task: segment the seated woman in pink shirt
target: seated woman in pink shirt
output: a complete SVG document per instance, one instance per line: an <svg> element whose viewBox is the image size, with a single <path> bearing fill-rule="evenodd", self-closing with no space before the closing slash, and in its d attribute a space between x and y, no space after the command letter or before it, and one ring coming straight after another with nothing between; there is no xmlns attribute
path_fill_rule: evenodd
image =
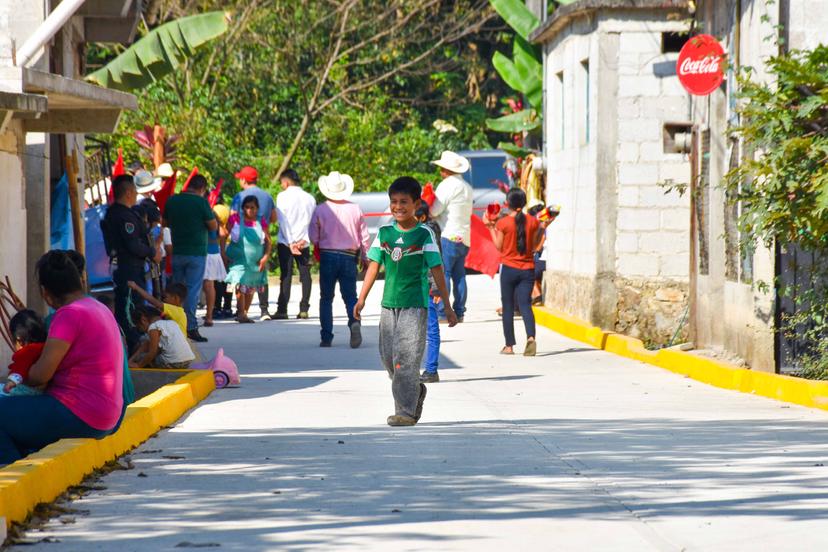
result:
<svg viewBox="0 0 828 552"><path fill-rule="evenodd" d="M14 462L31 452L63 438L101 438L112 432L120 418L123 406L123 351L119 329L112 312L98 301L85 295L78 270L64 251L50 251L37 262L36 272L42 296L48 305L56 310L42 354L30 370L25 384L34 387L46 385L44 394L35 396L13 396L0 398L0 466Z"/></svg>

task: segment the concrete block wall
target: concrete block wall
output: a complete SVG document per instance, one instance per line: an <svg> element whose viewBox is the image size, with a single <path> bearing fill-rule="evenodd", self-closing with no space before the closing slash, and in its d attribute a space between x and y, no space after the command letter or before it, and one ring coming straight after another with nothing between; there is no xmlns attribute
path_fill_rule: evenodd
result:
<svg viewBox="0 0 828 552"><path fill-rule="evenodd" d="M22 148L25 147L21 121L12 121L8 126L6 132L0 135L0 206L0 234L3 238L0 247L0 278L9 277L13 287L18 295L25 300L28 284L26 256L27 244L27 214L25 200L22 154ZM5 375L11 359L11 352L5 343L0 342L0 375Z"/></svg>
<svg viewBox="0 0 828 552"><path fill-rule="evenodd" d="M664 153L664 123L688 121L688 98L672 70L677 54L661 54L661 33L682 31L686 24L682 20L661 21L656 11L647 16L635 11L603 13L574 22L545 45L545 151L549 172L547 180L547 203L561 203L562 214L548 232L547 261L547 304L611 330L622 331L656 344L668 341L686 308L689 271L689 197L665 192L658 182L690 183L688 156ZM590 64L589 142L579 128L585 117L581 76L584 60Z"/></svg>
<svg viewBox="0 0 828 552"><path fill-rule="evenodd" d="M635 20L620 35L618 57L618 153L617 157L618 209L616 244L616 269L619 276L627 278L649 278L687 282L689 277L689 198L674 192L666 193L660 183L690 184L689 158L685 155L664 153L664 124L688 121L689 99L671 68L675 63L678 54L661 53L661 32L682 30L681 24L663 24L657 33L641 27ZM617 31L622 29L621 21L613 20L611 24Z"/></svg>

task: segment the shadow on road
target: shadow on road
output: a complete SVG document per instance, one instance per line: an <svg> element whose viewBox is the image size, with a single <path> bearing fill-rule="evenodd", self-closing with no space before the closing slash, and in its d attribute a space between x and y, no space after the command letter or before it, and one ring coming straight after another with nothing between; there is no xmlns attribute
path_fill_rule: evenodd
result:
<svg viewBox="0 0 828 552"><path fill-rule="evenodd" d="M582 518L589 520L693 516L710 518L757 515L788 520L828 519L828 445L828 428L821 424L767 420L717 420L694 423L684 420L651 418L612 421L583 419L492 420L462 423L427 423L403 431L383 427L301 428L261 431L234 431L201 434L196 446L134 456L137 470L145 474L145 492L118 497L96 496L106 509L130 511L128 520L115 516L101 520L97 530L112 549L132 538L161 538L165 541L220 542L224 548L243 542L256 549L277 543L281 550L325 549L350 545L388 525L394 525L387 538L400 538L404 525L429 521ZM218 465L212 457L228 458L234 449L247 451L228 474L226 462ZM429 534L411 526L411 539L428 548ZM705 499L694 498L694 488L716 489ZM474 539L475 535L453 534L433 539Z"/></svg>

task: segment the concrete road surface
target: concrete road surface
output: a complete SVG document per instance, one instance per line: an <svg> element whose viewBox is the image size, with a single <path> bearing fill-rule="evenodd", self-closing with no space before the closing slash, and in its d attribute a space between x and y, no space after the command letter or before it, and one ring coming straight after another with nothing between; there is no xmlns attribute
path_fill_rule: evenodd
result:
<svg viewBox="0 0 828 552"><path fill-rule="evenodd" d="M540 328L537 358L498 356L503 340L496 309L499 293L496 281L480 276L471 277L466 323L443 331L442 383L430 385L423 419L415 428L388 428L384 418L394 412L389 382L377 360L378 288L370 300L363 348L350 350L342 327L332 349L320 349L317 320L248 324L222 323L204 330L210 355L220 346L238 362L244 375L242 388L216 391L202 406L131 454L134 470L112 472L99 483L105 487L70 505L79 511L53 520L43 532L32 531L27 536L60 541L16 548L28 551L152 551L202 547L223 550L548 550L631 551L828 550L828 413L709 387L667 372L589 348ZM518 325L519 351L525 333Z"/></svg>

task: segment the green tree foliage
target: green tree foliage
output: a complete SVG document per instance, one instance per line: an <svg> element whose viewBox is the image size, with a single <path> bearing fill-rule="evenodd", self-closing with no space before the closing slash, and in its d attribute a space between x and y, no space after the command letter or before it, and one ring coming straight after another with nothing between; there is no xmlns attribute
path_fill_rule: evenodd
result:
<svg viewBox="0 0 828 552"><path fill-rule="evenodd" d="M828 47L822 45L811 51L795 51L769 59L767 65L769 80L757 80L751 68L745 69L739 80L741 101L739 111L744 123L733 131L744 143L746 154L741 164L726 176L724 184L728 196L740 204L739 227L750 238L743 246L752 248L758 240L768 246L778 243L784 246L794 246L811 255L815 261L806 276L804 285L779 289L779 293L795 302L797 315L786 320L786 328L806 346L805 375L828 379L828 289L826 276L828 265Z"/></svg>
<svg viewBox="0 0 828 552"><path fill-rule="evenodd" d="M447 143L456 148L491 147L491 136L481 132L486 118L495 115L499 97L509 92L489 63L504 26L484 0L458 0L450 3L433 0L347 0L336 3L283 0L159 0L151 3L147 19L151 27L204 10L224 9L232 13L229 31L183 62L176 71L136 92L139 97L139 111L124 115L117 141L131 159L139 154L130 133L156 121L182 137L178 150L179 164L185 167L198 166L202 173L231 180L233 171L243 164L257 165L265 183L275 183L277 173L289 163L309 182L332 169L352 171L359 190L378 189L403 172L433 173L427 163ZM104 63L117 52L97 47L89 52L90 65ZM439 118L458 131L440 131L433 125Z"/></svg>

